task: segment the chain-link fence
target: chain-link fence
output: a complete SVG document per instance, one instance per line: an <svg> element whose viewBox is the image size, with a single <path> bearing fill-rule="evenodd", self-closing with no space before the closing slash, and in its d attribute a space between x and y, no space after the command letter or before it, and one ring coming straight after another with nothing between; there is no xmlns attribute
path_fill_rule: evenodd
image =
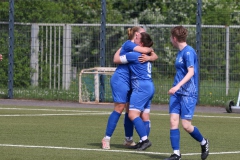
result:
<svg viewBox="0 0 240 160"><path fill-rule="evenodd" d="M119 1L115 0L104 1L94 0L70 1L24 0L19 0L14 2L14 29L13 78L13 98L61 100L78 101L79 91L79 74L82 69L97 67L104 65L104 67L116 67L112 60L114 54L117 50L127 38L127 28L138 25L143 26L151 36L154 42L153 48L159 57L153 64L153 78L156 90L153 103L157 104L162 103L168 103L168 97L167 92L171 87L175 73L174 62L177 50L173 48L170 42L170 29L176 25L184 25L189 31L188 44L196 48L197 19L196 16L201 16L201 49L199 53L200 63L200 104L211 105L224 105L227 100L232 99L236 99L238 95L240 73L239 69L240 51L240 34L238 34L240 29L240 8L237 1L233 2L229 4L224 1L203 1L201 6L202 16L197 14L198 0L186 1L182 0L175 2L155 0L134 0L130 1L126 0ZM2 0L0 4L0 52L3 56L3 60L0 64L0 97L5 98L9 97L9 81L11 77L9 65L9 59L11 59L9 34L11 30L9 21L11 12L11 5L13 1L6 1ZM105 101L112 101L109 86L109 77L104 80L104 93ZM90 91L88 92L94 92L94 83L92 78L85 78L86 86ZM102 13L106 13L105 22ZM104 43L104 53L102 48L101 48ZM101 36L104 30L104 37ZM106 2L106 6L102 3ZM102 23L106 23L105 27Z"/></svg>

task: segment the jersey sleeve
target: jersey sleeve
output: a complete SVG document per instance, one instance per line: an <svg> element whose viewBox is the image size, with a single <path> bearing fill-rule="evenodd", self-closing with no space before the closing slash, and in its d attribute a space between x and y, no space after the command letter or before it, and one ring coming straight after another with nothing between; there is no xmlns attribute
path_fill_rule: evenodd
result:
<svg viewBox="0 0 240 160"><path fill-rule="evenodd" d="M126 54L126 58L129 63L136 62L138 62L138 58L141 54L137 52L130 52Z"/></svg>
<svg viewBox="0 0 240 160"><path fill-rule="evenodd" d="M132 52L133 50L133 49L138 45L130 41L128 41L122 46L126 53L127 52Z"/></svg>
<svg viewBox="0 0 240 160"><path fill-rule="evenodd" d="M186 67L188 68L192 66L194 66L194 59L196 55L196 53L194 51L190 50L184 53L184 58L186 62Z"/></svg>

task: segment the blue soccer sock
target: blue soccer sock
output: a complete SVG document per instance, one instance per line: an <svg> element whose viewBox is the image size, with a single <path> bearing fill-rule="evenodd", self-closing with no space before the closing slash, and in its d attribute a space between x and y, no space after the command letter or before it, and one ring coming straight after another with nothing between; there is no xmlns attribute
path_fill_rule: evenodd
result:
<svg viewBox="0 0 240 160"><path fill-rule="evenodd" d="M148 136L149 136L151 127L151 123L150 120L148 121L143 121L146 129L147 135Z"/></svg>
<svg viewBox="0 0 240 160"><path fill-rule="evenodd" d="M193 138L199 142L201 142L203 140L203 136L202 135L196 126L195 128L194 126L194 129L192 133L189 133Z"/></svg>
<svg viewBox="0 0 240 160"><path fill-rule="evenodd" d="M134 130L133 126L134 128L133 123L130 119L129 120L128 113L125 113L124 124L125 133L125 137L129 137L129 138L133 137L133 128Z"/></svg>
<svg viewBox="0 0 240 160"><path fill-rule="evenodd" d="M179 129L171 129L170 132L170 137L171 145L173 150L180 150L180 133Z"/></svg>
<svg viewBox="0 0 240 160"><path fill-rule="evenodd" d="M121 114L115 111L113 111L110 115L108 119L108 121L105 135L109 137L111 137L117 125L119 119L121 115Z"/></svg>
<svg viewBox="0 0 240 160"><path fill-rule="evenodd" d="M138 134L140 138L140 139L145 140L145 139L147 136L147 134L146 129L142 120L140 117L138 117L134 119L133 122L133 123Z"/></svg>

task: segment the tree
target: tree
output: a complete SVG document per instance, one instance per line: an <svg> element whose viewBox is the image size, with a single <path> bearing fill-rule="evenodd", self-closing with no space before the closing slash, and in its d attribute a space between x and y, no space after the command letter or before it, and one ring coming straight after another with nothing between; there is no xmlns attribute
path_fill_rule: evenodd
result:
<svg viewBox="0 0 240 160"><path fill-rule="evenodd" d="M240 16L240 8L239 1L237 0L219 0L215 1L211 0L203 0L203 4L202 9L203 13L202 16L202 20L203 24L212 25L239 25L240 23L239 14Z"/></svg>

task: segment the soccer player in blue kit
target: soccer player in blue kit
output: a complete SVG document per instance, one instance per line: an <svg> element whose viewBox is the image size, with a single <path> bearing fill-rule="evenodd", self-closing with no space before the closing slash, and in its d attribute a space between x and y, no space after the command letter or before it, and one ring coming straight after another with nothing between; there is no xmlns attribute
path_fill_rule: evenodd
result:
<svg viewBox="0 0 240 160"><path fill-rule="evenodd" d="M170 139L172 148L174 153L169 157L164 160L181 160L180 147L180 132L178 126L181 117L183 129L190 134L190 136L200 143L201 147L201 159L204 160L208 157L209 151L209 141L203 137L198 128L191 123L198 98L198 58L196 53L194 49L186 43L188 33L187 29L182 26L177 26L171 29L171 35L170 39L173 46L179 49L177 54L175 63L176 73L173 84L173 86L168 92L170 95L169 109L170 117Z"/></svg>
<svg viewBox="0 0 240 160"><path fill-rule="evenodd" d="M111 87L113 96L114 106L114 110L109 116L105 134L104 138L102 140L102 148L105 149L110 149L110 140L113 133L115 129L122 112L126 106L126 112L124 120L125 136L125 140L124 145L131 146L131 145L135 145L135 143L132 138L133 134L133 124L128 115L128 107L127 103L129 102L130 92L130 78L129 69L127 65L123 64L119 64L116 70L111 78ZM142 47L137 44L140 42L139 38L139 34L146 31L142 28L137 26L136 27L130 28L128 30L128 39L117 52L121 55L125 55L127 52L136 51L147 54L154 50L151 49L153 48L146 47ZM158 58L156 54L153 54L151 60L154 60Z"/></svg>
<svg viewBox="0 0 240 160"><path fill-rule="evenodd" d="M140 58L142 54L138 52L130 52L126 54L118 56L119 58L119 63L128 64L130 71L132 92L130 97L129 116L129 117L133 123L138 134L142 142L138 143L136 150L144 150L151 146L151 142L148 140L148 136L150 131L150 129L149 125L150 121L149 117L151 101L153 97L155 91L153 82L151 76L151 70L152 66L150 61L143 62L139 61L139 57ZM141 32L139 36L141 43L140 45L147 47L151 47L153 44L152 40L149 35L145 32Z"/></svg>

